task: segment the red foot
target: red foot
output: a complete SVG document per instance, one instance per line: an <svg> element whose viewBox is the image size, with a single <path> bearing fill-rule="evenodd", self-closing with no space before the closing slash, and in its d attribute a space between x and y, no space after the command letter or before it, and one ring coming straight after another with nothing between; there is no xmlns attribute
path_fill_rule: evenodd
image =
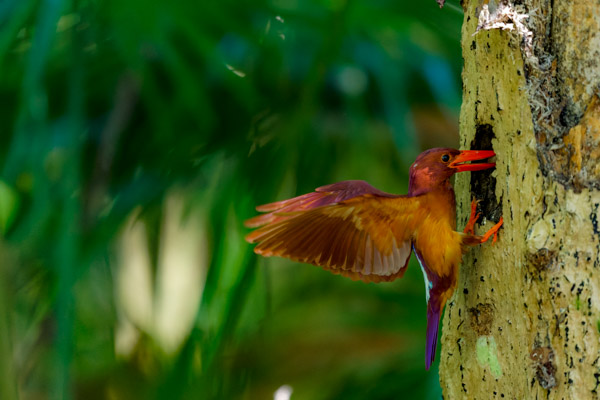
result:
<svg viewBox="0 0 600 400"><path fill-rule="evenodd" d="M489 238L489 237L493 235L492 245L497 242L497 237L498 231L503 224L503 218L502 216L497 224L496 224L489 230L485 233L481 240L481 244L482 243L486 242Z"/></svg>
<svg viewBox="0 0 600 400"><path fill-rule="evenodd" d="M477 207L479 200L473 199L471 203L471 212L470 217L464 229L464 233L474 235L474 226L480 215L479 213L476 213Z"/></svg>

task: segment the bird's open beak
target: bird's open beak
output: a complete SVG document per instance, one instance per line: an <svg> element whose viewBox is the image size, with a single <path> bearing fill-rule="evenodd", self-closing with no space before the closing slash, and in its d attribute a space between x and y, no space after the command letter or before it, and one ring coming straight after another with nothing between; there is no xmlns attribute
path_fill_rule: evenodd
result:
<svg viewBox="0 0 600 400"><path fill-rule="evenodd" d="M482 160L491 157L495 156L494 151L490 150L463 150L448 166L457 170L457 172L472 171L477 171L486 169L494 167L496 163L485 163L465 164L466 162L473 161Z"/></svg>

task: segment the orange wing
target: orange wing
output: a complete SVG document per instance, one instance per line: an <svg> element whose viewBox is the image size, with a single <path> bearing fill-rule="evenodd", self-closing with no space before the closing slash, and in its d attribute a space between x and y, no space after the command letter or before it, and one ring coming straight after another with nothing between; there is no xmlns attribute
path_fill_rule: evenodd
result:
<svg viewBox="0 0 600 400"><path fill-rule="evenodd" d="M252 228L279 221L290 217L286 213L297 211L304 211L330 204L338 203L361 195L372 194L382 197L386 197L393 198L398 196L386 193L375 188L366 182L361 180L348 180L320 187L313 192L285 200L263 205L256 207L257 211L269 213L252 218L246 221L245 225Z"/></svg>
<svg viewBox="0 0 600 400"><path fill-rule="evenodd" d="M251 243L258 243L254 250L258 254L265 256L279 256L301 262L310 263L344 276L369 282L391 281L403 276L411 253L413 232L423 218L418 217L420 198L388 195L364 194L342 202L321 206L303 211L297 211L282 213L273 211L262 227L249 234L245 239ZM250 220L253 226L257 219Z"/></svg>

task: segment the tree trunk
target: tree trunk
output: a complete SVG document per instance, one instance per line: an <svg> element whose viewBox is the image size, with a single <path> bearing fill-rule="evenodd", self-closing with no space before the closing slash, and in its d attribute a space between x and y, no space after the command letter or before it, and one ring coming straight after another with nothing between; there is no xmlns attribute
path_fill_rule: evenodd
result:
<svg viewBox="0 0 600 400"><path fill-rule="evenodd" d="M460 120L462 148L493 148L497 154L496 171L457 175L456 184L460 220L466 222L471 196L482 199L482 216L489 221L504 217L504 225L494 246L487 243L464 256L457 291L447 306L443 323L440 376L445 399L534 399L589 399L598 397L600 378L600 235L598 222L600 199L600 2L596 0L523 0L516 6L503 2L495 9L477 0L463 0L465 16L462 35L464 62L463 81L464 93ZM493 224L488 221L479 228L481 233Z"/></svg>

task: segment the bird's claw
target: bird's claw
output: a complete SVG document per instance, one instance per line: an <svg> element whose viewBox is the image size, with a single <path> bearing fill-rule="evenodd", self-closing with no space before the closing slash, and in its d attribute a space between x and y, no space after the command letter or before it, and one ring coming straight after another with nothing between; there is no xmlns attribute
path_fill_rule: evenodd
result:
<svg viewBox="0 0 600 400"><path fill-rule="evenodd" d="M498 231L503 224L503 217L501 217L498 223L497 223L489 230L485 233L481 240L481 244L482 243L486 242L493 234L492 245L496 243L497 239Z"/></svg>
<svg viewBox="0 0 600 400"><path fill-rule="evenodd" d="M464 233L474 235L474 228L475 224L480 216L480 213L477 213L477 205L479 204L480 200L473 199L471 203L471 211L469 219L464 229Z"/></svg>

